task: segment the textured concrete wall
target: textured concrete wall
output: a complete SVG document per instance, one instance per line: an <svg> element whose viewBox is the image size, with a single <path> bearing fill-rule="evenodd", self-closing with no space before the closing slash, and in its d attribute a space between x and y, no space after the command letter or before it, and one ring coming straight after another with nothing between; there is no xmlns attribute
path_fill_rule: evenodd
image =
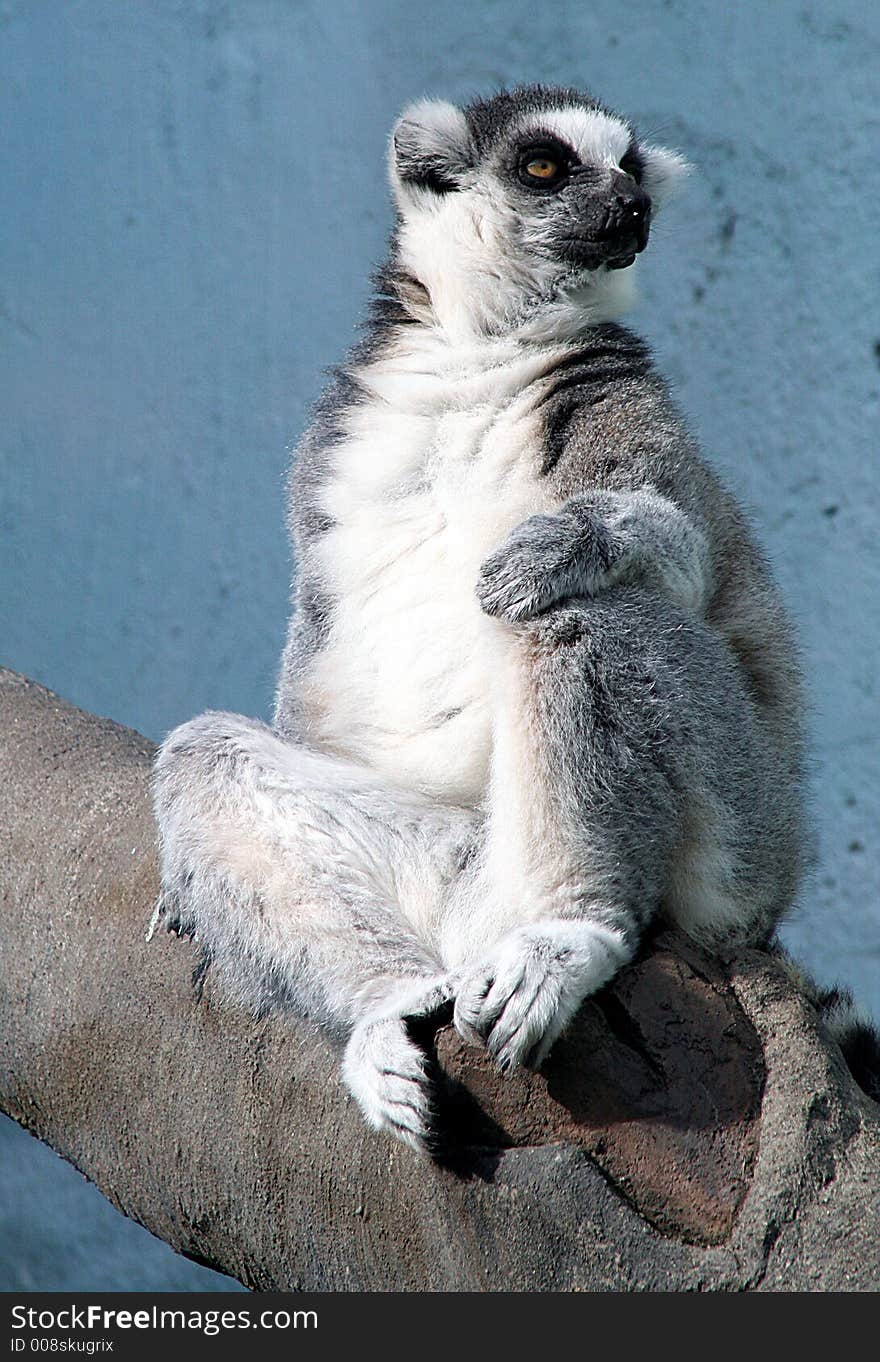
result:
<svg viewBox="0 0 880 1362"><path fill-rule="evenodd" d="M876 444L880 366L876 232L880 10L869 0L719 6L712 0L560 0L537 11L530 0L482 0L438 6L425 0L81 0L5 0L0 6L0 184L0 342L4 392L0 455L0 633L3 660L86 706L156 735L208 704L267 714L284 627L289 566L282 528L282 471L321 376L350 340L389 221L382 165L386 132L401 103L425 92L454 98L520 79L584 84L686 153L698 170L643 260L643 303L632 322L651 338L713 460L749 504L798 620L812 691L819 865L787 939L823 978L842 977L880 1014L878 738L875 721L880 602ZM24 1208L32 1243L36 1212Z"/></svg>

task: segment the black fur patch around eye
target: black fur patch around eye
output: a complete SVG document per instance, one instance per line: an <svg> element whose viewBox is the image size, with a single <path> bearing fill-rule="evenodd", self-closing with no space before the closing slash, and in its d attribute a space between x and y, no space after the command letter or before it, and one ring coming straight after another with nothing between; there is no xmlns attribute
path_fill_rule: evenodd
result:
<svg viewBox="0 0 880 1362"><path fill-rule="evenodd" d="M637 184L641 184L644 174L645 163L642 155L635 143L631 143L625 154L620 161L620 168L627 174L631 175Z"/></svg>
<svg viewBox="0 0 880 1362"><path fill-rule="evenodd" d="M511 172L520 185L532 192L547 194L557 191L566 184L572 167L578 165L578 159L573 149L551 133L538 130L523 140L513 153L511 164ZM546 181L531 177L528 173L528 164L531 160L547 158L558 166L558 173Z"/></svg>

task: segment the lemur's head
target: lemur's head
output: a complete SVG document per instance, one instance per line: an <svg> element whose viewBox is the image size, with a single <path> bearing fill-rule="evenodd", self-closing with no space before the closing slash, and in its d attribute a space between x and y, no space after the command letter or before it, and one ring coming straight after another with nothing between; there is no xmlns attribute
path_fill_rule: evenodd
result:
<svg viewBox="0 0 880 1362"><path fill-rule="evenodd" d="M525 326L538 331L614 318L631 302L630 268L647 243L651 222L687 167L677 154L639 141L631 125L586 94L569 89L526 86L464 107L426 99L407 108L396 124L391 138L390 169L399 215L395 249L397 273L413 278L416 306L420 284L433 316L449 331L497 334Z"/></svg>

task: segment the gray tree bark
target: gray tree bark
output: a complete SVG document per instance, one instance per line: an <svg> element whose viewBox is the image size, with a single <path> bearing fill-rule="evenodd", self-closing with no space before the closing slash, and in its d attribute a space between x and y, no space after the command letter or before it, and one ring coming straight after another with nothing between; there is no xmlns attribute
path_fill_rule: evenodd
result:
<svg viewBox="0 0 880 1362"><path fill-rule="evenodd" d="M338 1080L337 1057L322 1038L284 1014L257 1020L214 993L210 972L200 997L191 984L198 948L164 935L144 941L158 882L147 784L153 745L129 730L86 714L14 673L0 671L0 880L3 896L0 977L0 1105L84 1172L118 1208L173 1246L261 1290L871 1290L880 1281L880 1109L860 1093L812 1012L773 960L753 951L714 960L681 939L661 933L639 961L586 1007L541 1074L501 1078L478 1052L462 1047L444 1018L435 1039L439 1103L451 1153L431 1163L367 1129Z"/></svg>

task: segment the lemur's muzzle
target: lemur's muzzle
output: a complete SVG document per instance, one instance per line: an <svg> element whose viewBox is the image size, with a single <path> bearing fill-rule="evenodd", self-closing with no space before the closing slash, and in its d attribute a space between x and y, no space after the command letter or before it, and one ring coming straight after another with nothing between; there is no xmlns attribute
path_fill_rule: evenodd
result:
<svg viewBox="0 0 880 1362"><path fill-rule="evenodd" d="M651 198L629 176L616 174L613 179L611 198L605 209L604 219L595 234L595 239L605 257L605 262L609 268L623 268L633 263L636 254L645 249L648 241L650 226Z"/></svg>
<svg viewBox="0 0 880 1362"><path fill-rule="evenodd" d="M587 181L578 199L569 202L569 211L558 239L558 252L577 267L595 269L605 264L609 269L624 268L632 264L636 255L646 248L649 236L651 209L651 198L629 175L614 171L598 193ZM578 221L578 231L571 232L571 217Z"/></svg>

